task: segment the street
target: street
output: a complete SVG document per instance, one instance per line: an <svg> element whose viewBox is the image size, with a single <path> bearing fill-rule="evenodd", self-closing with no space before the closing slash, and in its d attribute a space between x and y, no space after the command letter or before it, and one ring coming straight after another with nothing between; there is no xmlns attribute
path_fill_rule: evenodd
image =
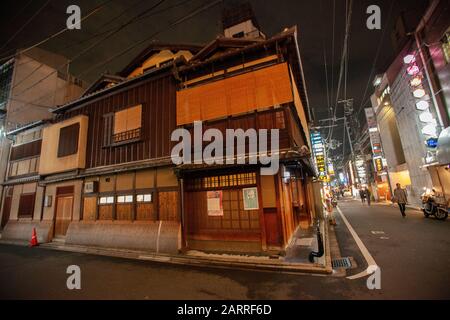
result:
<svg viewBox="0 0 450 320"><path fill-rule="evenodd" d="M6 299L450 299L450 277L447 270L450 265L450 220L442 222L431 218L426 220L419 211L407 209L407 218L403 219L397 208L386 205L374 204L370 207L354 200L339 201L339 207L381 269L381 290L369 290L366 286L366 277L354 280L350 280L344 277L303 275L180 266L152 262L91 255L0 244L0 299ZM342 257L354 257L359 267L347 271L347 276L359 273L368 267L355 241L340 216L336 212L337 224L335 229ZM67 277L66 270L69 265L78 265L81 269L81 290L68 290L66 286Z"/></svg>

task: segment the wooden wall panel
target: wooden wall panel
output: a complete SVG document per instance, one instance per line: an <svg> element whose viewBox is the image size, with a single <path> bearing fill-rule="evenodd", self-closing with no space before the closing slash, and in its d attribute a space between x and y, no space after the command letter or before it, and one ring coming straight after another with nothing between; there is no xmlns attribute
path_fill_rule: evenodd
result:
<svg viewBox="0 0 450 320"><path fill-rule="evenodd" d="M112 220L112 212L113 206L111 205L102 205L98 207L99 212L99 216L98 219L101 220Z"/></svg>
<svg viewBox="0 0 450 320"><path fill-rule="evenodd" d="M170 191L168 192L159 192L158 196L159 198L159 220L166 221L179 221L178 202L178 191Z"/></svg>
<svg viewBox="0 0 450 320"><path fill-rule="evenodd" d="M116 220L126 220L130 221L132 220L133 204L117 204L116 207Z"/></svg>
<svg viewBox="0 0 450 320"><path fill-rule="evenodd" d="M197 120L209 120L266 108L292 102L293 98L290 78L287 63L281 63L276 65L268 67L262 69L231 77L195 87L182 90L177 92L177 124L182 125L191 123Z"/></svg>
<svg viewBox="0 0 450 320"><path fill-rule="evenodd" d="M83 220L91 221L95 220L97 200L97 197L86 197L84 198L83 215Z"/></svg>
<svg viewBox="0 0 450 320"><path fill-rule="evenodd" d="M128 162L169 156L173 144L170 140L171 133L176 127L176 120L175 116L176 108L176 85L172 75L166 75L159 78L150 80L134 87L96 101L68 112L59 117L59 121L70 118L76 115L83 114L89 117L88 135L90 139L86 152L86 168L113 165ZM115 147L104 147L104 139L103 135L105 123L103 114L116 112L132 106L142 105L142 137L140 141Z"/></svg>
<svg viewBox="0 0 450 320"><path fill-rule="evenodd" d="M156 218L156 213L154 209L154 204L152 203L138 203L136 206L136 220L141 221L156 221L157 217Z"/></svg>

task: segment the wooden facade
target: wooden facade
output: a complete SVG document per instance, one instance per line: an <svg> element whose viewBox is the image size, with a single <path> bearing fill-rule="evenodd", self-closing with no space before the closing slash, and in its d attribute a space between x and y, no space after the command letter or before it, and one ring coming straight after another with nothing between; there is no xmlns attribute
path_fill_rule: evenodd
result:
<svg viewBox="0 0 450 320"><path fill-rule="evenodd" d="M53 235L63 237L72 233L71 225L88 230L94 225L102 225L108 230L114 230L113 225L150 226L169 224L173 243L182 243L182 249L196 249L210 251L270 252L283 250L299 225L308 228L311 223L311 204L308 200L308 187L311 177L307 150L309 145L307 129L304 125L308 119L303 107L306 102L299 58L293 51L295 32L290 31L264 41L228 39L224 48L219 39L196 54L189 54L190 61L176 53L168 62L159 60L168 55L166 47L163 55L151 50L155 56L145 54L143 59L130 66L112 83L90 89L86 95L55 110L55 120L46 127L41 151L51 154L56 159L39 166L40 182L46 188L31 206L36 207L41 205L39 217L53 221ZM270 149L270 130L279 130L280 169L274 176L261 176L260 165L246 164L204 166L200 168L173 164L170 157L175 142L171 141L172 132L178 128L184 128L193 133L193 122L202 120L202 130L217 129L224 137L227 129L267 129ZM22 157L35 155L40 142L36 141L26 147L18 147L13 150L11 161L18 161ZM120 236L127 239L124 243L136 241L141 235L131 233ZM245 157L249 154L249 141L244 139ZM18 212L28 213L31 209L22 204ZM65 159L77 156L73 163L67 165ZM156 65L149 66L149 61L158 61ZM155 229L156 237L162 233Z"/></svg>
<svg viewBox="0 0 450 320"><path fill-rule="evenodd" d="M80 114L89 116L88 133L90 139L86 154L86 168L92 168L115 165L150 159L162 158L170 156L172 145L170 138L172 132L176 127L176 104L175 100L176 82L172 75L167 73L158 77L145 80L138 84L124 89L119 92L113 92L107 96L65 112L59 116L58 120L67 119ZM138 139L130 143L125 143L117 145L105 145L105 127L107 123L106 116L137 105L142 105L142 131Z"/></svg>

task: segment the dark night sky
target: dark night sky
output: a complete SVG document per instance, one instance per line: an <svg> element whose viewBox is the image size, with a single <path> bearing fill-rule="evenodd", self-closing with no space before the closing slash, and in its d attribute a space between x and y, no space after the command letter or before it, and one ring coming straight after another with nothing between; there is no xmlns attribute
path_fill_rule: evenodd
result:
<svg viewBox="0 0 450 320"><path fill-rule="evenodd" d="M327 117L327 101L323 55L324 43L328 58L329 71L328 76L331 82L333 0L254 0L250 1L263 32L271 36L281 31L284 27L297 25L299 30L299 39L310 103L318 119ZM371 72L373 61L385 27L386 30L375 72L382 72L394 55L391 39L391 30L400 12L412 10L423 11L427 0L354 0L350 44L348 88L348 97L355 98L355 108L358 109ZM154 10L160 10L181 3L181 5L142 20L125 28L73 62L70 67L71 72L77 75L90 66L100 62L138 41L148 38L150 34L163 29L173 21L182 17L195 9L211 2L210 0L166 0ZM75 44L97 33L122 24L130 18L151 7L161 0L110 0L105 8L83 22L81 30L72 30L47 42L43 47L70 58L88 46L97 41L100 37L79 45ZM86 14L105 0L51 0L39 14L6 46L0 52L0 58L10 54L15 49L31 45L64 28L67 20L66 7L71 4L78 4L81 8L82 14ZM210 41L221 32L221 17L222 3L169 30L160 33L156 38L163 41L203 44ZM48 0L3 0L0 24L0 45L10 38ZM336 89L344 35L345 13L345 0L334 0L336 7L334 66L334 86ZM93 81L102 71L116 72L147 45L142 44L124 55L80 77L87 81ZM382 14L382 30L371 31L366 28L366 8L372 4L380 5ZM119 18L102 27L106 23L125 10L129 10ZM336 133L336 139L343 135L339 127ZM392 4L391 19L387 19ZM373 90L371 86L365 100ZM231 0L224 0L228 6Z"/></svg>

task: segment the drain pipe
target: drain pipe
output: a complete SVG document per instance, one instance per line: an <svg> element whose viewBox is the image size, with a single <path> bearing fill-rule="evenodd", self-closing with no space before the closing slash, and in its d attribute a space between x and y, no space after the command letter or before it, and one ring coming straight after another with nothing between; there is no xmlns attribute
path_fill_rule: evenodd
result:
<svg viewBox="0 0 450 320"><path fill-rule="evenodd" d="M309 261L312 263L314 263L314 259L315 257L319 258L323 256L324 254L324 249L322 237L320 230L320 224L318 221L317 228L317 233L318 251L316 252L314 251L310 252L309 257Z"/></svg>

